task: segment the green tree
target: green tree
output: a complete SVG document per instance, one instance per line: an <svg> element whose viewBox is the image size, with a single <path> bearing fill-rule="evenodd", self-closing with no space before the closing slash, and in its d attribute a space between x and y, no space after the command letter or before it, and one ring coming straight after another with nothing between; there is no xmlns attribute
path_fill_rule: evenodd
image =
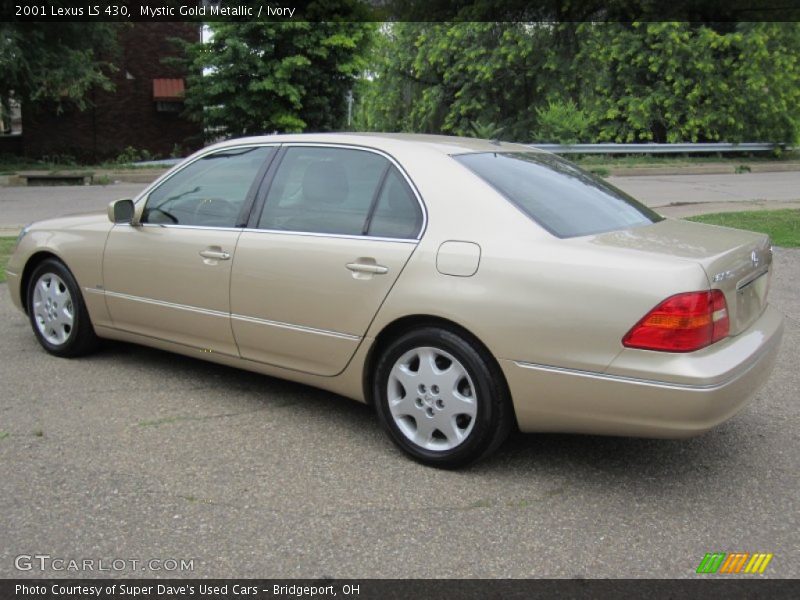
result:
<svg viewBox="0 0 800 600"><path fill-rule="evenodd" d="M358 81L355 96L356 101L355 124L357 129L372 131L415 131L409 120L408 111L417 101L417 97L425 85L414 76L413 63L416 52L415 43L419 28L426 25L402 22L393 24L383 24L372 41L368 69ZM427 85L435 85L437 81L428 81Z"/></svg>
<svg viewBox="0 0 800 600"><path fill-rule="evenodd" d="M203 123L210 136L222 131L232 136L270 132L327 131L342 127L346 111L346 94L365 67L364 51L374 24L359 22L263 22L217 22L209 25L213 37L210 42L187 45L187 52L190 71L187 82L186 105L189 116Z"/></svg>
<svg viewBox="0 0 800 600"><path fill-rule="evenodd" d="M375 44L369 77L359 83L357 126L371 130L393 130L474 135L473 123L494 124L506 139L567 142L590 141L642 142L713 141L751 141L795 142L800 128L800 24L759 22L710 24L673 22L627 23L493 23L489 22L423 23L408 22L382 26Z"/></svg>
<svg viewBox="0 0 800 600"><path fill-rule="evenodd" d="M720 31L711 26L674 22L657 23L631 23L584 24L579 26L580 47L572 72L579 85L580 104L587 113L596 138L601 141L630 142L645 141L668 142L691 141L759 141L792 142L796 140L800 123L800 26L796 23L750 23L726 24Z"/></svg>
<svg viewBox="0 0 800 600"><path fill-rule="evenodd" d="M63 104L73 104L82 109L86 107L86 95L91 88L96 86L107 90L113 87L106 74L113 66L110 62L117 49L117 30L121 25L110 23L78 23L70 22L48 23L36 23L0 22L0 98L7 98L13 94L19 101L52 101L60 108Z"/></svg>
<svg viewBox="0 0 800 600"><path fill-rule="evenodd" d="M359 123L366 128L473 135L473 123L493 123L505 138L525 139L536 120L536 107L545 101L545 92L554 74L553 26L543 24L473 22L456 23L400 23L384 26L374 51L372 80L361 100Z"/></svg>

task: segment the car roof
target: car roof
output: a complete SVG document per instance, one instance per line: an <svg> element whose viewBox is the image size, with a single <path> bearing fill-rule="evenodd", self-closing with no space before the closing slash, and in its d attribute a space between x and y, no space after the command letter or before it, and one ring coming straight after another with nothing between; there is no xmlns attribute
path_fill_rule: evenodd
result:
<svg viewBox="0 0 800 600"><path fill-rule="evenodd" d="M421 147L448 155L481 152L545 152L532 147L520 144L463 137L425 134L360 132L349 132L345 133L315 133L266 135L231 139L215 144L212 148L222 148L236 145L258 143L287 143L294 142L340 144L370 147L390 152L401 147L407 151L412 146Z"/></svg>

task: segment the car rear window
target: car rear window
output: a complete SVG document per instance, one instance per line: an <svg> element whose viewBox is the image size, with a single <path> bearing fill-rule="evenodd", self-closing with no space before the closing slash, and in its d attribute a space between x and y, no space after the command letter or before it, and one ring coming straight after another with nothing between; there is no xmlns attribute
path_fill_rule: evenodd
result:
<svg viewBox="0 0 800 600"><path fill-rule="evenodd" d="M531 218L556 236L563 238L581 236L650 224L662 220L661 216L605 181L552 154L528 152L506 153L487 152L455 155L455 159L490 184Z"/></svg>

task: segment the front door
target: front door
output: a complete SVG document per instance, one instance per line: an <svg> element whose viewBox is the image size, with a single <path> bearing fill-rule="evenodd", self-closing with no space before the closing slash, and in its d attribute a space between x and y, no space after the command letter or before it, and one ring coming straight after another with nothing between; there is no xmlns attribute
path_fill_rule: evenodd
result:
<svg viewBox="0 0 800 600"><path fill-rule="evenodd" d="M238 351L231 331L229 294L231 270L237 242L252 198L274 149L262 146L221 150L199 158L171 176L150 192L140 213L140 225L116 225L109 235L104 254L103 270L106 301L114 327L130 332L191 346L206 351L238 356Z"/></svg>
<svg viewBox="0 0 800 600"><path fill-rule="evenodd" d="M341 372L352 357L376 313L415 248L424 219L420 204L401 172L385 156L371 151L334 147L293 146L287 147L270 185L260 216L255 216L239 240L231 281L232 326L242 357L290 369L328 376Z"/></svg>

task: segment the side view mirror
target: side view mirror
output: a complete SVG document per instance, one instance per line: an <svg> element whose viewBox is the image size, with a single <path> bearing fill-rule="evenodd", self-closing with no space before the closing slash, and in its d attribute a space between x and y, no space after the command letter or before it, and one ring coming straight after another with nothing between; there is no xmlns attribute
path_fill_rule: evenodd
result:
<svg viewBox="0 0 800 600"><path fill-rule="evenodd" d="M111 202L108 206L108 217L111 222L116 224L123 223L131 224L134 217L134 202L130 199L120 199Z"/></svg>

